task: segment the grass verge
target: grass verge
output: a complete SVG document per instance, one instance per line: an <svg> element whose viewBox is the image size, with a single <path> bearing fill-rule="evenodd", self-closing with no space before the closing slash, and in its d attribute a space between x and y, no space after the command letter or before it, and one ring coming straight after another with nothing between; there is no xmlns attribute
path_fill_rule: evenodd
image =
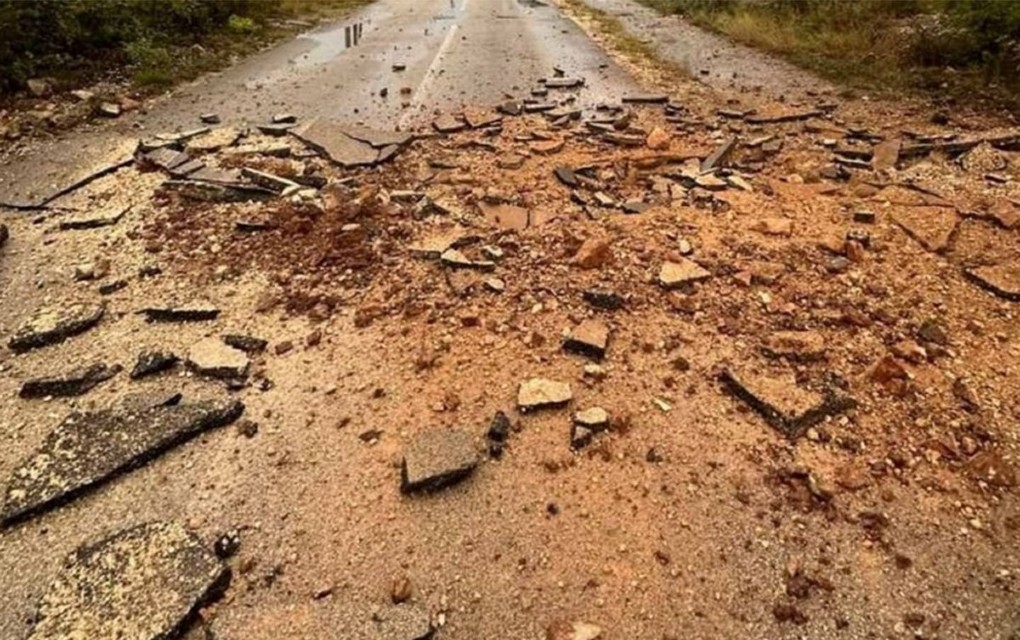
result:
<svg viewBox="0 0 1020 640"><path fill-rule="evenodd" d="M696 25L719 33L733 40L778 55L844 86L872 91L920 91L937 96L987 100L1013 106L1020 103L1020 3L1012 0L963 1L943 0L639 0L661 12L679 14Z"/></svg>

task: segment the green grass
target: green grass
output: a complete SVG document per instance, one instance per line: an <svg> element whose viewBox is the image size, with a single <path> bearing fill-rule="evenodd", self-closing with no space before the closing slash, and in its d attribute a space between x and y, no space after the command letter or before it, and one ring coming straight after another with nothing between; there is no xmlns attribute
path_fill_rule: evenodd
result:
<svg viewBox="0 0 1020 640"><path fill-rule="evenodd" d="M922 90L970 98L979 94L1008 104L1020 100L1020 1L1012 0L640 0L664 13L679 13L694 24L722 34L735 41L778 55L845 86L876 91Z"/></svg>

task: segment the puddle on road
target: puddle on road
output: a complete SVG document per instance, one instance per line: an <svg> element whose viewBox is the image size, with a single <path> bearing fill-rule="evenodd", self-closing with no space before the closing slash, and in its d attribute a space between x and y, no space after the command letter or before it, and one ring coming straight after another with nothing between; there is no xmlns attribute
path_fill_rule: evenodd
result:
<svg viewBox="0 0 1020 640"><path fill-rule="evenodd" d="M294 66L300 69L320 65L331 61L345 51L360 44L363 38L365 22L359 22L352 24L340 25L299 35L297 40L310 40L313 44L313 48L308 52L293 60Z"/></svg>

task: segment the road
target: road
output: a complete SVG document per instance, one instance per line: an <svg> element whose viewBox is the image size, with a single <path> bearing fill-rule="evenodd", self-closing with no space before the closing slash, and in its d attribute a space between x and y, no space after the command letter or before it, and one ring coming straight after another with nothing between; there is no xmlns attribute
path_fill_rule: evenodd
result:
<svg viewBox="0 0 1020 640"><path fill-rule="evenodd" d="M100 613L78 623L132 629L166 620L120 604L129 596L176 622L215 580L203 574L214 539L236 531L230 587L194 619L186 640L421 640L434 628L433 640L675 640L679 638L1012 638L1016 632L1019 402L1020 176L1016 139L1001 119L963 110L935 124L926 106L897 100L839 98L821 81L638 7L632 0L591 0L693 78L655 60L627 58L600 23L539 2L499 0L380 0L336 24L324 26L174 91L135 113L30 144L0 166L0 200L31 201L132 150L140 137L197 127L201 113L217 112L226 127L265 122L276 112L427 133L375 167L347 168L295 138L251 134L220 149L194 145L186 151L215 169L247 169L301 181L304 188L219 199L162 169L131 164L59 200L79 212L3 213L10 235L0 253L0 398L0 519L53 490L64 500L0 529L0 639L107 638L80 628L75 636L37 619L41 600L63 613ZM229 404L233 418L156 454L115 478L89 476L139 442L164 434L205 399ZM556 108L444 133L431 127L435 114L485 113L511 96L522 99L557 67L586 86L549 91ZM165 545L122 547L84 570L97 541L154 521L179 523L150 529L189 538L202 562L177 562ZM23 397L24 385L98 363L125 368L76 397ZM19 331L38 309L45 320L85 308L96 323L65 341L40 347ZM140 355L156 351L182 359L145 378L128 377ZM441 480L461 480L434 492L404 493L415 471L433 466ZM671 102L584 110L636 92L667 94ZM148 322L145 310L201 304L187 319ZM178 398L181 408L150 406Z"/></svg>
<svg viewBox="0 0 1020 640"><path fill-rule="evenodd" d="M399 126L406 129L429 123L434 112L455 110L465 104L496 104L509 95L526 95L539 79L552 75L553 66L585 78L588 89L583 96L590 103L613 100L635 89L634 81L581 31L580 27L545 3L511 0L428 0L408 4L392 0L373 3L340 22L312 31L248 59L223 72L200 79L147 107L145 113L129 114L114 122L97 124L89 130L72 132L53 142L44 142L0 166L0 201L24 203L38 200L113 158L119 158L140 135L189 130L199 125L199 115L216 112L229 124L265 122L273 113L288 112L305 119L321 116L356 121L375 126ZM361 37L356 44L344 34L354 25L361 25ZM392 71L395 64L407 66L403 72Z"/></svg>

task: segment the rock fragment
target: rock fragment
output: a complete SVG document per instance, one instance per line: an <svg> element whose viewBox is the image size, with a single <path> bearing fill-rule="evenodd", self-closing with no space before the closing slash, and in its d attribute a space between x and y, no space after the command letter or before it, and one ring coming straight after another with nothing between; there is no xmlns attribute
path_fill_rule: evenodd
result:
<svg viewBox="0 0 1020 640"><path fill-rule="evenodd" d="M249 360L245 352L228 345L218 338L211 337L202 340L192 346L188 353L187 364L194 371L200 375L225 379L234 379L243 378L248 374Z"/></svg>
<svg viewBox="0 0 1020 640"><path fill-rule="evenodd" d="M582 426L594 431L600 431L606 429L609 424L609 415L607 411L600 407L592 407L585 410L576 412L573 417L574 424Z"/></svg>
<svg viewBox="0 0 1020 640"><path fill-rule="evenodd" d="M964 273L967 278L978 286L1004 299L1020 303L1020 267L1005 263L997 265L981 267L967 270Z"/></svg>
<svg viewBox="0 0 1020 640"><path fill-rule="evenodd" d="M608 326L598 320L588 319L573 329L570 334L563 343L563 350L587 356L600 361L605 355L608 344L610 331Z"/></svg>
<svg viewBox="0 0 1020 640"><path fill-rule="evenodd" d="M724 141L710 154L705 158L700 167L702 173L706 173L712 171L725 165L736 146L739 140L735 137L730 137Z"/></svg>
<svg viewBox="0 0 1020 640"><path fill-rule="evenodd" d="M767 339L763 347L765 354L771 357L784 357L792 360L805 361L811 361L824 359L827 345L825 337L817 331L779 331L771 334Z"/></svg>
<svg viewBox="0 0 1020 640"><path fill-rule="evenodd" d="M223 336L224 343L233 348L238 349L247 353L258 353L264 351L268 345L268 341L253 336L238 334L228 334Z"/></svg>
<svg viewBox="0 0 1020 640"><path fill-rule="evenodd" d="M765 419L767 423L792 438L798 437L810 427L830 416L837 415L857 406L852 398L838 396L833 393L824 395L802 388L788 378L746 372L740 374L730 369L726 369L719 375L725 389L734 396L745 402Z"/></svg>
<svg viewBox="0 0 1020 640"><path fill-rule="evenodd" d="M82 546L69 556L64 566L39 603L37 620L27 640L67 640L71 638L131 638L137 640L160 640L177 636L198 609L220 595L229 585L231 571L206 549L201 540L177 522L152 522L125 529L95 543Z"/></svg>
<svg viewBox="0 0 1020 640"><path fill-rule="evenodd" d="M711 277L711 273L706 270L696 263L687 259L682 259L682 262L666 262L662 265L658 278L660 285L667 289L675 289L686 285L705 280Z"/></svg>
<svg viewBox="0 0 1020 640"><path fill-rule="evenodd" d="M573 257L573 263L583 269L596 269L612 263L614 257L612 249L608 240L604 238L589 238L583 242Z"/></svg>
<svg viewBox="0 0 1020 640"><path fill-rule="evenodd" d="M544 378L532 378L521 383L518 392L518 407L523 412L546 408L553 408L566 405L572 398L572 391L569 384Z"/></svg>
<svg viewBox="0 0 1020 640"><path fill-rule="evenodd" d="M4 503L0 511L0 523L4 526L72 499L84 491L109 479L116 474L141 464L204 431L228 424L240 416L244 408L238 401L205 402L152 407L139 410L111 409L96 412L71 414L46 437L38 450L16 466L9 479L3 494Z"/></svg>
<svg viewBox="0 0 1020 640"><path fill-rule="evenodd" d="M130 374L130 379L137 379L165 371L175 366L179 359L178 357L170 352L152 350L140 353Z"/></svg>
<svg viewBox="0 0 1020 640"><path fill-rule="evenodd" d="M139 313L145 315L148 322L193 322L213 320L218 317L220 310L208 303L194 303L177 307L173 306L165 307L153 307L140 310Z"/></svg>
<svg viewBox="0 0 1020 640"><path fill-rule="evenodd" d="M18 394L23 398L56 397L70 397L82 395L104 382L110 379L123 369L118 365L109 366L103 363L98 363L85 367L79 367L63 375L29 380L23 383Z"/></svg>
<svg viewBox="0 0 1020 640"><path fill-rule="evenodd" d="M545 640L596 640L602 637L602 629L597 625L581 621L570 622L564 621L556 621L549 626L546 630Z"/></svg>
<svg viewBox="0 0 1020 640"><path fill-rule="evenodd" d="M8 341L8 346L17 353L58 343L70 337L84 332L96 325L101 319L106 309L101 305L79 303L62 308L50 307L41 308L23 325L15 333Z"/></svg>
<svg viewBox="0 0 1020 640"><path fill-rule="evenodd" d="M464 431L452 429L431 429L420 433L415 436L405 452L403 461L401 491L407 493L422 491L434 491L456 483L470 475L478 464L478 455L473 438Z"/></svg>

